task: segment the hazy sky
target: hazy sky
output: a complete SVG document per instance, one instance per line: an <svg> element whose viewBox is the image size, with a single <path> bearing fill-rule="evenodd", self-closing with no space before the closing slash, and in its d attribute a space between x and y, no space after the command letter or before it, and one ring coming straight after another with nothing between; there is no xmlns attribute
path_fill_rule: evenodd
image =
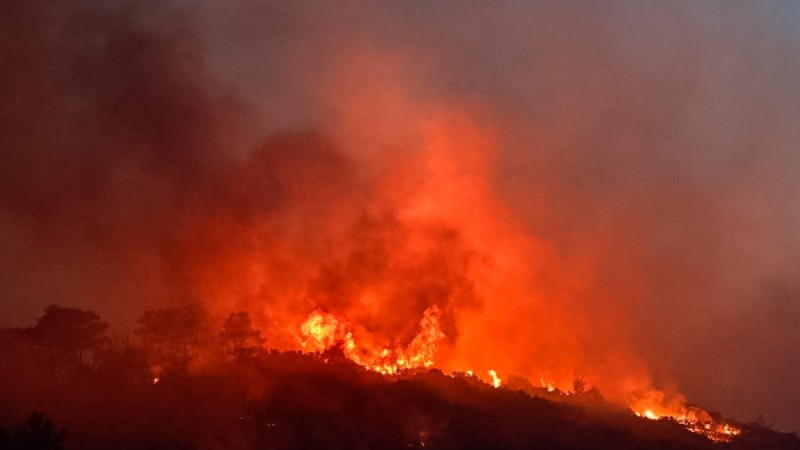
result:
<svg viewBox="0 0 800 450"><path fill-rule="evenodd" d="M0 326L29 324L51 303L92 308L126 331L145 309L202 297L222 310L240 307L263 311L262 325L281 328L309 310L309 300L363 319L365 333L405 335L430 303L446 306L453 361L476 361L497 355L498 367L526 373L572 368L615 376L635 367L661 388L672 386L694 402L746 421L760 414L783 430L800 430L800 207L800 9L794 2L511 2L154 2L11 2L0 7L0 120ZM477 349L473 343L493 339L499 349Z"/></svg>

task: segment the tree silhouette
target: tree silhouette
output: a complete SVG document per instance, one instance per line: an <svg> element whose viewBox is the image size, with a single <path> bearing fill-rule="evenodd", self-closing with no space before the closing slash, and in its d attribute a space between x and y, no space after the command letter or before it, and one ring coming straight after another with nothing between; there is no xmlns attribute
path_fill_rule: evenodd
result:
<svg viewBox="0 0 800 450"><path fill-rule="evenodd" d="M34 411L29 418L17 426L12 428L7 433L0 429L0 449L7 450L60 450L64 447L62 443L67 431L63 429L56 431L53 421L38 411Z"/></svg>
<svg viewBox="0 0 800 450"><path fill-rule="evenodd" d="M578 394L583 394L586 390L587 384L585 378L582 374L575 373L573 379L573 393Z"/></svg>
<svg viewBox="0 0 800 450"><path fill-rule="evenodd" d="M131 342L126 338L119 338L114 340L99 354L97 368L99 373L108 379L112 379L118 382L131 383L152 382L152 375L148 364L146 351L142 346Z"/></svg>
<svg viewBox="0 0 800 450"><path fill-rule="evenodd" d="M244 359L254 356L258 350L262 348L264 342L260 330L252 328L252 320L248 312L243 311L230 314L224 323L223 328L219 335L220 342L227 350L231 354L235 357L237 363L241 363Z"/></svg>
<svg viewBox="0 0 800 450"><path fill-rule="evenodd" d="M55 356L63 356L79 365L83 362L84 352L92 352L94 357L109 340L106 335L109 325L105 322L94 312L68 307L61 307L57 305L51 305L45 309L45 314L38 319L33 331L36 341Z"/></svg>
<svg viewBox="0 0 800 450"><path fill-rule="evenodd" d="M197 303L182 307L177 307L146 311L138 322L138 327L134 333L139 336L149 351L151 362L183 371L190 361L194 358L196 349L200 341L200 335L206 323L205 312L201 304Z"/></svg>

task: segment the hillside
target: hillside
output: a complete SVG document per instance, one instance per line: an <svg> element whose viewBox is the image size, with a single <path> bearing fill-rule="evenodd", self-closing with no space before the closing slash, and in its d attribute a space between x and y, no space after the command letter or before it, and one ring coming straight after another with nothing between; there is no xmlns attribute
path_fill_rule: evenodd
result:
<svg viewBox="0 0 800 450"><path fill-rule="evenodd" d="M418 448L441 449L726 449L800 449L798 435L780 433L755 424L737 424L743 431L729 443L716 443L670 420L647 420L603 401L597 394L563 395L535 389L525 392L507 386L496 389L473 376L444 374L437 370L414 371L391 377L374 373L331 355L270 352L242 365L227 365L211 373L168 377L157 381L94 371L69 385L53 382L33 390L26 380L5 380L1 406L3 426L33 409L43 410L57 425L66 427L65 449L399 449Z"/></svg>

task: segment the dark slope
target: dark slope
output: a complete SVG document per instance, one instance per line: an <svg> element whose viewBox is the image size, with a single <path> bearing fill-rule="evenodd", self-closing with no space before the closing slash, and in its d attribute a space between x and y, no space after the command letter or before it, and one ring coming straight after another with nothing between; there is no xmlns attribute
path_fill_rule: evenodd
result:
<svg viewBox="0 0 800 450"><path fill-rule="evenodd" d="M508 388L495 389L470 376L448 376L434 369L387 378L336 358L274 352L240 366L231 365L204 375L163 377L156 385L140 376L91 371L67 384L57 381L41 383L36 390L21 389L10 393L10 381L5 379L2 421L12 412L19 417L27 410L41 409L67 430L65 449L403 449L414 448L441 449L732 449L800 449L800 440L795 434L783 434L753 425L744 425L742 435L729 444L712 442L668 420L653 421L637 418L628 411L609 405L594 395L572 396L565 401L555 401Z"/></svg>

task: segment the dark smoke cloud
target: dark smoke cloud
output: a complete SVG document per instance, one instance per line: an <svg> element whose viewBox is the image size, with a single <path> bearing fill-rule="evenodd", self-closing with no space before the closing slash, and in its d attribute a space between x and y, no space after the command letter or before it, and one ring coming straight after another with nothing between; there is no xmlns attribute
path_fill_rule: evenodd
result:
<svg viewBox="0 0 800 450"><path fill-rule="evenodd" d="M9 2L0 7L0 146L0 317L3 325L30 323L48 303L92 308L125 329L146 309L201 298L227 308L260 305L264 327L290 321L316 304L347 311L363 283L382 288L394 315L382 309L361 316L366 327L388 336L409 336L427 304L479 310L484 301L469 276L492 265L492 257L472 247L457 224L441 223L414 230L398 216L403 193L419 182L413 148L421 139L413 117L440 105L477 105L499 137L496 172L488 176L497 195L530 234L547 243L559 271L581 277L558 306L541 306L515 298L503 299L504 311L573 314L584 329L569 343L547 341L525 324L497 334L517 336L508 352L538 354L524 343L576 347L605 356L610 343L645 360L656 380L675 384L694 401L747 420L760 413L783 428L799 429L797 373L800 356L799 200L800 196L798 12L791 3L497 2L469 6L455 3L351 2L205 2L192 6L154 2ZM392 253L415 238L429 251ZM565 291L563 279L541 290ZM458 330L452 321L445 326L453 340ZM399 178L387 182L380 176L389 170ZM553 329L569 321L552 315Z"/></svg>
<svg viewBox="0 0 800 450"><path fill-rule="evenodd" d="M231 156L218 150L235 135L233 119L242 108L204 74L201 44L180 12L148 5L120 5L106 8L89 3L51 2L9 2L4 5L4 68L2 127L4 159L0 200L3 212L5 316L9 322L28 318L45 303L70 303L82 306L107 305L102 311L130 315L144 304L182 295L181 248L172 229L196 204L217 205L224 200L214 185L225 170L220 168Z"/></svg>

